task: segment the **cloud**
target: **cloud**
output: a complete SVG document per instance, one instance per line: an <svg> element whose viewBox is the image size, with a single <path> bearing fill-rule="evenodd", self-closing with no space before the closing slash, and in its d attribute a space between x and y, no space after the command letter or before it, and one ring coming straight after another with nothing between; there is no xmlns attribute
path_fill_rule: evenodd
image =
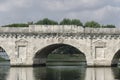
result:
<svg viewBox="0 0 120 80"><path fill-rule="evenodd" d="M6 1L2 1L0 4L0 12L9 11L16 8L24 8L30 6L26 4L29 3L28 0L18 0L20 1L12 0L4 0Z"/></svg>
<svg viewBox="0 0 120 80"><path fill-rule="evenodd" d="M76 12L72 12L66 15L66 17L71 18L79 18L83 21L85 22L88 21L93 20L98 22L102 24L114 24L118 26L119 26L120 14L119 16L120 11L120 7L116 7L108 5L109 6L105 6L96 10L87 10L80 12L82 11Z"/></svg>
<svg viewBox="0 0 120 80"><path fill-rule="evenodd" d="M82 9L89 9L96 8L100 7L104 5L109 1L105 0L102 1L98 0L51 0L53 1L49 0L45 0L41 2L43 4L41 5L42 7L43 8L47 10L57 11L62 10L60 11L64 10L62 11L66 10L77 9L75 8Z"/></svg>
<svg viewBox="0 0 120 80"><path fill-rule="evenodd" d="M102 24L115 24L116 26L120 26L120 22L119 24L120 18L120 4L120 0L18 0L20 1L14 0L3 0L5 1L0 1L0 20L0 25L4 25L5 24L21 22L36 21L38 20L46 17L51 19L59 21L63 19L64 18L75 18L79 19L84 22L92 20L94 20Z"/></svg>

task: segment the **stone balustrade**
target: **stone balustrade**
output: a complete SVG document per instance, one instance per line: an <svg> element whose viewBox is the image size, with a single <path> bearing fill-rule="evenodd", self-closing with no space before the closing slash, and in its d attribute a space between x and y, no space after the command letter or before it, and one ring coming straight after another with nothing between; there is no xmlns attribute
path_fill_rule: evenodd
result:
<svg viewBox="0 0 120 80"><path fill-rule="evenodd" d="M9 32L14 33L87 33L85 34L89 33L91 33L95 34L93 33L104 34L120 34L120 29L118 28L83 28L82 26L68 25L29 25L29 27L0 27L0 33L4 33L2 32L7 33L11 33Z"/></svg>

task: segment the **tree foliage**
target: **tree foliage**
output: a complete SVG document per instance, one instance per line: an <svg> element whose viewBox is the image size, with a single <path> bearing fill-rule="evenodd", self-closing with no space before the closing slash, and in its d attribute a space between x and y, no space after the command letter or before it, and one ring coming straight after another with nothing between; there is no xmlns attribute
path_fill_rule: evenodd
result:
<svg viewBox="0 0 120 80"><path fill-rule="evenodd" d="M72 25L83 26L82 22L80 20L76 19L71 19L73 20L65 18L60 22L60 25Z"/></svg>
<svg viewBox="0 0 120 80"><path fill-rule="evenodd" d="M90 21L86 22L83 26L83 23L78 19L73 19L65 18L61 21L60 22L59 24L57 21L51 20L47 18L45 18L43 19L36 22L37 23L31 22L26 23L28 24L23 23L19 23L9 24L1 27L28 27L30 25L34 25L32 24L39 25L74 25L86 27L95 28L114 28L117 26L110 24L106 25L102 25L95 21Z"/></svg>
<svg viewBox="0 0 120 80"><path fill-rule="evenodd" d="M58 22L51 20L47 18L42 19L44 20L40 20L35 23L37 25L57 25L58 23Z"/></svg>
<svg viewBox="0 0 120 80"><path fill-rule="evenodd" d="M73 19L71 23L72 25L83 26L83 24L80 20L76 19Z"/></svg>
<svg viewBox="0 0 120 80"><path fill-rule="evenodd" d="M14 23L16 24L11 24L3 26L4 27L28 27L30 25L23 23Z"/></svg>
<svg viewBox="0 0 120 80"><path fill-rule="evenodd" d="M67 18L63 19L60 23L60 25L71 25L71 20L69 19L65 19Z"/></svg>
<svg viewBox="0 0 120 80"><path fill-rule="evenodd" d="M116 26L111 24L109 25L104 25L101 27L106 28L115 28Z"/></svg>
<svg viewBox="0 0 120 80"><path fill-rule="evenodd" d="M96 28L100 28L101 27L100 24L94 21L89 21L87 22L86 22L84 26L87 27Z"/></svg>

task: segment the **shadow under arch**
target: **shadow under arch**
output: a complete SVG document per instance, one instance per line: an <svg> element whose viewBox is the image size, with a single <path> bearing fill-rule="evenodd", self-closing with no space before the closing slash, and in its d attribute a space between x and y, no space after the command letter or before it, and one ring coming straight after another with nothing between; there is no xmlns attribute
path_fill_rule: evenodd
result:
<svg viewBox="0 0 120 80"><path fill-rule="evenodd" d="M59 47L67 46L71 47L72 50L72 48L75 49L78 53L83 55L85 60L85 64L88 64L86 62L86 58L85 54L75 47L68 44L52 44L50 45L49 45L45 47L38 51L37 52L34 57L33 60L33 66L45 66L46 64L46 60L49 54L56 49L61 48Z"/></svg>
<svg viewBox="0 0 120 80"><path fill-rule="evenodd" d="M120 50L118 50L113 57L111 64L112 67L117 67L120 60Z"/></svg>
<svg viewBox="0 0 120 80"><path fill-rule="evenodd" d="M0 66L10 66L10 59L6 51L3 47L0 46Z"/></svg>

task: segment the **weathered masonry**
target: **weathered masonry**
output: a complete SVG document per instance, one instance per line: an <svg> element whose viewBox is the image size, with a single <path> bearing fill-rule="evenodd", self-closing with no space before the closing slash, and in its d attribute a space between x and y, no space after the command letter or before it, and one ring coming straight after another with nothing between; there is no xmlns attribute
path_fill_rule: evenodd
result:
<svg viewBox="0 0 120 80"><path fill-rule="evenodd" d="M105 28L94 28L96 29L90 28L83 28L79 26L69 25L71 26L63 25L56 25L52 26L48 25L30 25L29 27L17 28L11 27L13 28L5 27L0 27L0 47L2 47L7 53L10 59L10 62L11 66L22 66L22 65L26 66L30 66L34 64L41 64L46 63L46 59L48 54L55 49L62 46L67 45L72 46L76 48L80 51L85 55L86 61L88 66L108 66L115 65L119 62L120 54L120 29L112 28L113 29Z"/></svg>

